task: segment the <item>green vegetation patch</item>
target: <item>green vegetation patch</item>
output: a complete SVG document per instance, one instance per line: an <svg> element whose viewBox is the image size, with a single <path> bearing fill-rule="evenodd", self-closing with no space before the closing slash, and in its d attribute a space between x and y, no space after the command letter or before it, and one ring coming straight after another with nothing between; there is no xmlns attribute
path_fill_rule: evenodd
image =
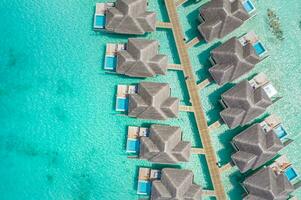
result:
<svg viewBox="0 0 301 200"><path fill-rule="evenodd" d="M268 23L270 28L272 32L275 36L277 39L282 40L284 39L283 35L283 31L282 31L280 22L279 18L276 14L275 11L271 10L272 9L267 9Z"/></svg>

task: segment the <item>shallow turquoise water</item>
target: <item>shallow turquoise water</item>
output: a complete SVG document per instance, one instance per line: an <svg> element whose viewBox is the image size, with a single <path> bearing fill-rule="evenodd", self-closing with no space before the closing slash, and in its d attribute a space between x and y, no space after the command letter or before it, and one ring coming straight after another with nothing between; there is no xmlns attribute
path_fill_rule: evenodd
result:
<svg viewBox="0 0 301 200"><path fill-rule="evenodd" d="M102 69L104 51L106 42L125 42L128 37L101 33L97 35L92 29L92 19L96 0L80 1L61 1L55 0L42 3L36 0L3 0L0 5L0 122L1 126L0 131L0 200L20 199L138 199L135 189L136 185L137 166L150 166L148 162L127 159L125 149L126 125L141 125L152 121L142 121L119 116L113 111L115 90L118 83L137 83L142 79L132 79L106 74ZM249 30L255 30L269 49L271 56L257 67L254 72L262 71L266 72L284 98L273 106L269 111L279 114L283 119L285 126L295 141L285 150L301 174L300 160L301 126L299 121L301 117L300 80L301 31L299 23L301 19L301 1L291 0L284 5L282 0L257 0L255 4L258 15L231 35L240 35ZM198 45L190 50L194 69L200 81L209 75L205 72L209 66L208 53L215 43ZM215 121L220 108L217 101L220 93L229 86L219 89L215 84L200 92L209 121ZM228 142L237 131L222 133L227 130L224 126L211 134L221 163L229 161L231 150ZM195 25L196 9L206 1L195 4L189 3L179 8L182 23L188 39L196 36ZM192 141L194 146L201 146L195 127L192 115L181 113L179 119L162 122L181 126L184 132L184 139ZM183 103L187 103L187 92L183 83L183 74L171 71L167 76L148 80L171 83L173 96L179 97ZM194 169L196 182L209 189L211 185L203 157L192 156L192 161L180 167ZM161 52L168 54L171 62L177 63L178 61L172 36L169 31L158 31L145 37L150 38L158 38L161 44ZM284 41L277 41L267 26L266 8L273 8L280 18L285 37ZM239 199L241 190L237 183L241 178L234 169L224 175L223 179L230 199ZM150 0L150 8L158 10L159 20L168 20L161 0ZM300 191L295 194L301 198Z"/></svg>

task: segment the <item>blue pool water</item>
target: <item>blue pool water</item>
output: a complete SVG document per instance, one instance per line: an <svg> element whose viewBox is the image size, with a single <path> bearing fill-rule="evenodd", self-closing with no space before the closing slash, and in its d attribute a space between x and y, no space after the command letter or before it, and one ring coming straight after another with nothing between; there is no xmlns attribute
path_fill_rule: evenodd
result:
<svg viewBox="0 0 301 200"><path fill-rule="evenodd" d="M252 46L254 47L256 52L259 56L266 52L266 51L261 42L257 42Z"/></svg>
<svg viewBox="0 0 301 200"><path fill-rule="evenodd" d="M243 5L246 10L248 13L252 12L255 8L253 4L250 0L246 0L248 1L245 1Z"/></svg>
<svg viewBox="0 0 301 200"><path fill-rule="evenodd" d="M278 138L282 139L283 138L287 135L287 133L284 128L280 125L279 127L278 125L278 127L273 130L275 130L278 137Z"/></svg>
<svg viewBox="0 0 301 200"><path fill-rule="evenodd" d="M151 183L148 181L139 181L138 183L137 194L144 195L149 195L151 190Z"/></svg>
<svg viewBox="0 0 301 200"><path fill-rule="evenodd" d="M110 56L105 56L105 65L104 69L109 70L115 70L116 68L117 62L117 58L115 55L114 57Z"/></svg>
<svg viewBox="0 0 301 200"><path fill-rule="evenodd" d="M97 28L104 28L105 27L106 17L102 15L98 15L94 17L96 18L95 21L94 27Z"/></svg>
<svg viewBox="0 0 301 200"><path fill-rule="evenodd" d="M126 147L127 125L140 126L151 123L169 124L180 126L183 131L183 139L192 142L192 146L201 147L193 117L188 113L181 112L178 119L163 121L138 120L120 115L115 110L115 94L117 84L134 84L143 80L107 74L103 68L106 43L125 43L129 37L119 35L93 31L93 20L95 2L110 2L102 0L53 1L19 0L2 0L0 4L0 133L0 200L17 200L21 199L32 200L42 199L47 200L92 200L96 199L107 200L117 199L130 200L138 199L137 190L137 182L138 166L151 167L150 162L127 158ZM254 30L268 50L270 57L259 63L249 76L261 71L267 73L270 79L283 98L269 108L268 112L277 114L281 117L287 131L294 142L287 146L281 153L285 153L294 166L297 172L301 172L300 162L301 134L301 103L300 99L301 93L300 69L301 63L301 31L299 27L301 4L301 0L291 0L283 4L283 0L255 0L256 16L223 40ZM233 150L229 142L241 129L230 131L223 125L210 135L220 164L227 163ZM208 76L209 52L219 41L208 44L201 43L189 50L192 65L199 82ZM207 119L211 123L218 119L220 108L218 101L220 95L228 86L219 87L214 83L200 92ZM208 0L190 3L178 8L186 38L191 39L197 35L197 9ZM181 104L188 104L187 91L183 85L185 81L183 73L172 71L165 75L145 80L170 83L173 96L180 98ZM204 156L192 155L190 162L178 166L193 170L196 182L206 189L212 188ZM160 53L168 54L170 64L179 62L175 49L173 38L169 31L161 30L144 37L160 41ZM239 184L243 177L234 168L222 176L227 194L231 200L240 200L243 192ZM275 11L280 19L285 38L281 42L274 37L267 24L266 11L269 7ZM162 0L149 1L150 8L157 11L158 21L167 20ZM301 199L301 192L297 191L293 194Z"/></svg>
<svg viewBox="0 0 301 200"><path fill-rule="evenodd" d="M291 181L297 177L297 174L295 170L291 167L289 167L289 168L285 170L285 174L288 178L289 181Z"/></svg>
<svg viewBox="0 0 301 200"><path fill-rule="evenodd" d="M140 145L140 141L136 139L135 140L131 139L128 139L127 142L127 152L132 153L138 153L139 151Z"/></svg>
<svg viewBox="0 0 301 200"><path fill-rule="evenodd" d="M116 111L127 111L128 107L128 99L124 98L117 98L116 107Z"/></svg>

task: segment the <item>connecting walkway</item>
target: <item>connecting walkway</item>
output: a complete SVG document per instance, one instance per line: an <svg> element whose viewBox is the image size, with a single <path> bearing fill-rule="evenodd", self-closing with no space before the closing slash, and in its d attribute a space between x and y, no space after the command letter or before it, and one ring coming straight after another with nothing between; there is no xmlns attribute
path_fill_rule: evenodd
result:
<svg viewBox="0 0 301 200"><path fill-rule="evenodd" d="M181 27L176 8L178 3L175 2L175 0L165 0L165 5L167 9L168 14L172 29L173 34L176 44L183 72L186 78L186 84L192 105L194 109L194 114L198 129L199 135L203 144L203 148L206 159L210 173L210 176L213 184L214 190L213 195L219 200L223 200L227 199L221 179L220 170L217 165L217 161L214 149L212 145L206 118L202 106L199 94L199 87L196 83L193 70L191 64L188 53L187 46L184 40L184 35Z"/></svg>

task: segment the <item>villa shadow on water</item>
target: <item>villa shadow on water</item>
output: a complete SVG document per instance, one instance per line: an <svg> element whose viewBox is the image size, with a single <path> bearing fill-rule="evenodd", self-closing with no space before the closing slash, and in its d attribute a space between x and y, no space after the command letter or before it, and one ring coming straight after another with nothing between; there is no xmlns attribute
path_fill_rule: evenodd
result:
<svg viewBox="0 0 301 200"><path fill-rule="evenodd" d="M186 36L188 41L196 37L200 37L200 34L197 28L200 23L198 19L199 11L200 10L196 9L194 10L187 15L186 18L188 22L190 27L185 32L185 36ZM203 39L202 41L204 41Z"/></svg>
<svg viewBox="0 0 301 200"><path fill-rule="evenodd" d="M212 93L208 95L209 102L212 106L215 109L210 110L206 112L207 118L208 123L211 124L215 122L221 118L219 113L222 111L222 106L219 101L221 99L221 95L228 90L234 86L234 84L230 83L219 88L215 91Z"/></svg>
<svg viewBox="0 0 301 200"><path fill-rule="evenodd" d="M210 59L210 52L214 49L220 45L221 45L221 42L216 42L218 43L215 43L210 47L207 49L203 51L198 56L199 63L202 65L202 68L196 72L196 77L197 75L198 80L202 81L208 78L211 78L211 76L209 72L209 68L213 65L210 62L209 57ZM205 43L205 42L203 39L202 41Z"/></svg>
<svg viewBox="0 0 301 200"><path fill-rule="evenodd" d="M231 200L241 200L244 193L245 193L243 187L242 188L241 184L243 181L245 176L240 173L239 171L235 171L228 176L233 187L232 187L233 189L228 192L228 194Z"/></svg>

